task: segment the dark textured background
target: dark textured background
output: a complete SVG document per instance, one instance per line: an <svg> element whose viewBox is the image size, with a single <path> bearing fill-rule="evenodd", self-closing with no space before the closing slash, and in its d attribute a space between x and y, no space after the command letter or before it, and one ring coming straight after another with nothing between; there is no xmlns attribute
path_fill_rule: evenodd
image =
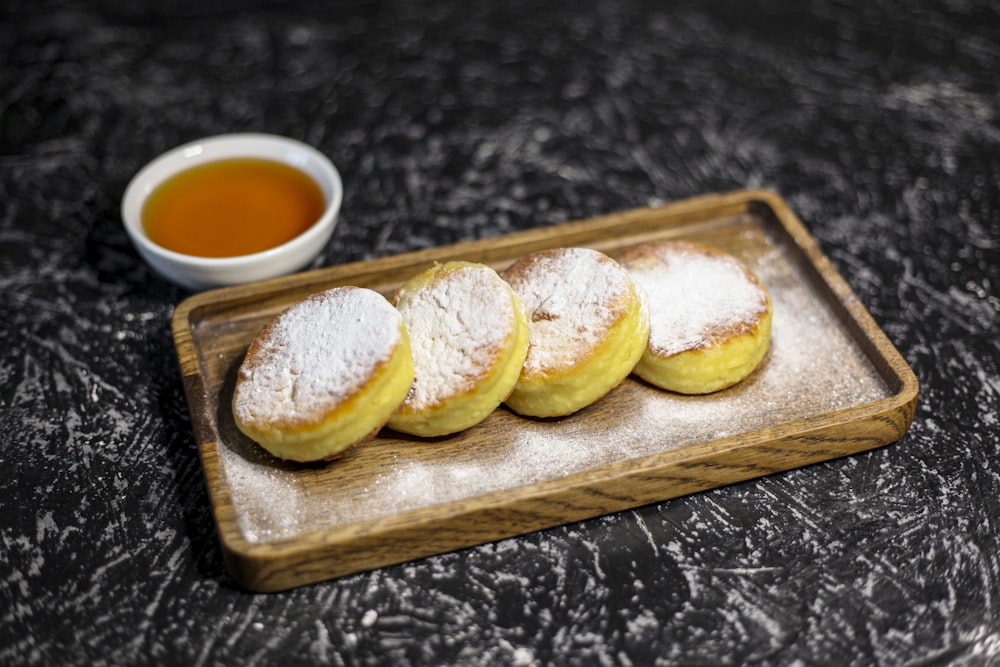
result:
<svg viewBox="0 0 1000 667"><path fill-rule="evenodd" d="M997 664L1000 660L1000 290L1000 9L989 1L907 2L410 2L13 2L0 13L0 664L617 664ZM539 226L716 191L765 186L789 201L923 383L916 421L902 441L881 450L569 526L275 595L253 595L236 588L224 573L169 333L171 309L187 294L157 279L138 259L120 226L117 206L130 175L161 151L206 135L245 129L298 137L327 153L343 172L347 192L341 222L318 264L332 264Z"/></svg>

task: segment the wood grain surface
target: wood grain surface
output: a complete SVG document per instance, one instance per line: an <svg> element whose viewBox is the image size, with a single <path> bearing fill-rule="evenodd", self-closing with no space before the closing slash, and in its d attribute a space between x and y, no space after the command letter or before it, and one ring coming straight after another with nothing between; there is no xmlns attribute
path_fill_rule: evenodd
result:
<svg viewBox="0 0 1000 667"><path fill-rule="evenodd" d="M192 296L177 307L173 320L174 339L213 511L228 568L235 580L251 590L274 591L479 544L827 460L895 442L906 432L913 417L918 390L915 376L810 237L803 225L780 197L765 191L738 191L460 244L345 265ZM708 397L675 397L631 378L592 407L561 420L528 420L501 407L480 425L452 437L423 440L384 431L339 461L318 466L277 462L237 431L229 411L234 375L249 342L271 317L309 294L343 283L369 287L388 295L403 281L436 261L459 259L482 262L500 269L527 252L555 246L587 246L611 253L639 243L676 237L704 242L740 257L762 277L776 303L776 318L805 304L818 313L775 328L772 354L750 378L733 388ZM810 348L827 350L828 368L802 361ZM704 413L707 419L664 429L660 425Z"/></svg>

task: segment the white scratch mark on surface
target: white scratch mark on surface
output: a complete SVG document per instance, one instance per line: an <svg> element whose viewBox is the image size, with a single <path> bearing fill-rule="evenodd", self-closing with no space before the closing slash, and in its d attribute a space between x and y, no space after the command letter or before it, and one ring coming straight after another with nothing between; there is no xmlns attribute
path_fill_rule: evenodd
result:
<svg viewBox="0 0 1000 667"><path fill-rule="evenodd" d="M659 551L658 547L648 526L640 514L633 510L632 513L636 520L639 527L646 537L653 551L654 555L658 555Z"/></svg>

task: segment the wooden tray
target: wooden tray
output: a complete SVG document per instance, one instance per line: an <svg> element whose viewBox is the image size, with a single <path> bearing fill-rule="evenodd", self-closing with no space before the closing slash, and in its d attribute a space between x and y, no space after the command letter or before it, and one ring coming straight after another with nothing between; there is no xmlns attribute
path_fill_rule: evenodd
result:
<svg viewBox="0 0 1000 667"><path fill-rule="evenodd" d="M784 202L771 192L747 191L699 198L504 236L334 267L193 296L176 307L173 332L200 455L227 567L236 581L252 590L274 591L479 544L782 471L892 443L906 433L914 413L918 387L915 376ZM771 349L762 366L739 386L710 396L684 397L659 391L632 377L596 404L570 417L552 420L527 420L501 407L482 424L453 437L423 440L386 431L338 461L323 465L288 464L273 459L234 428L230 408L235 373L252 338L280 310L310 294L342 283L369 287L389 296L400 283L437 261L460 259L483 262L500 269L527 252L555 246L588 246L610 253L644 241L679 238L707 242L744 260L768 287L775 305Z"/></svg>

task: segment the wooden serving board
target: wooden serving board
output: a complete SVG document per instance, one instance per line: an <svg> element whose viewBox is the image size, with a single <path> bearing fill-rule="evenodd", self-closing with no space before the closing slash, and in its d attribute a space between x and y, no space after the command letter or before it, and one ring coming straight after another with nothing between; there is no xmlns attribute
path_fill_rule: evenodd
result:
<svg viewBox="0 0 1000 667"><path fill-rule="evenodd" d="M822 253L799 220L778 196L762 190L699 197L653 209L641 209L493 238L334 267L191 296L177 307L173 320L174 339L212 507L226 562L234 580L251 590L274 591L466 547L782 471L892 443L906 432L914 415L918 386L915 375ZM569 417L547 420L525 419L501 407L479 425L454 436L423 440L387 430L333 463L304 465L276 461L234 427L230 409L235 373L253 336L278 312L314 292L345 284L369 287L389 296L402 282L436 262L457 259L482 262L501 269L523 254L549 247L586 245L613 255L627 246L659 239L688 239L711 244L746 261L768 287L775 305L771 349L761 366L741 384L711 396L687 397L662 392L632 377L591 407Z"/></svg>

